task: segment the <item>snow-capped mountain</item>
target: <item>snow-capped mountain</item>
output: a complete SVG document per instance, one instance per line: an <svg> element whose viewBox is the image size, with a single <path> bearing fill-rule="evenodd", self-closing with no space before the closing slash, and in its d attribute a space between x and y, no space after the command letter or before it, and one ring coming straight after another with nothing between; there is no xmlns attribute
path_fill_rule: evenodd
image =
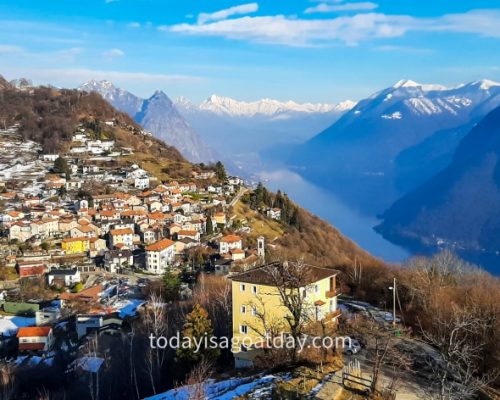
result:
<svg viewBox="0 0 500 400"><path fill-rule="evenodd" d="M483 80L451 87L422 84L409 80L403 80L362 100L335 123L299 148L290 159L290 164L295 165L299 164L310 178L330 187L342 184L342 192L354 201L373 211L381 211L399 196L429 178L448 164L457 145L470 128L493 109L500 105L500 83Z"/></svg>
<svg viewBox="0 0 500 400"><path fill-rule="evenodd" d="M154 136L177 148L187 159L193 162L212 162L218 159L216 154L200 137L179 113L173 103L166 94L160 91L155 92L149 99L142 99L123 89L115 87L110 81L99 81L92 80L80 86L79 90L97 92L117 109L127 113L145 129L152 132Z"/></svg>
<svg viewBox="0 0 500 400"><path fill-rule="evenodd" d="M283 158L283 150L307 140L319 131L325 129L356 104L348 101L336 105L307 103L301 104L292 101L282 102L276 100L264 99L253 102L245 102L221 96L213 95L200 104L194 104L185 98L178 98L175 103L178 110L200 134L206 141L210 141L223 154L230 155L233 160L248 172L255 172L262 168L262 155L265 151L267 158Z"/></svg>
<svg viewBox="0 0 500 400"><path fill-rule="evenodd" d="M276 116L289 113L293 114L300 113L306 114L331 113L341 113L353 108L356 102L346 101L339 104L321 104L305 103L301 104L293 101L282 102L267 98L252 102L239 101L231 98L216 95L212 95L198 106L194 105L184 98L179 98L175 103L182 107L192 108L221 115L225 115L235 117Z"/></svg>
<svg viewBox="0 0 500 400"><path fill-rule="evenodd" d="M232 116L246 116L250 117L258 115L270 116L287 113L304 113L308 114L315 113L343 112L353 107L356 103L349 101L337 105L329 104L320 104L306 103L300 104L293 101L282 102L271 99L262 99L257 101L251 102L238 101L227 97L212 95L198 107L202 110L209 111L219 114L224 114Z"/></svg>
<svg viewBox="0 0 500 400"><path fill-rule="evenodd" d="M80 86L79 90L90 92L98 92L106 100L119 110L127 113L133 117L140 111L144 100L123 89L115 87L111 82L105 80L101 81L91 80Z"/></svg>

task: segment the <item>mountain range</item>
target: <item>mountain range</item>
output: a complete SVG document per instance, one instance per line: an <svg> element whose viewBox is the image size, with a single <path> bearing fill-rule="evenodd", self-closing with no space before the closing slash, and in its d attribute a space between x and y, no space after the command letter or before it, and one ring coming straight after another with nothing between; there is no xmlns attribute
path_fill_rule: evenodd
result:
<svg viewBox="0 0 500 400"><path fill-rule="evenodd" d="M224 154L230 155L233 161L249 172L256 172L261 168L265 157L270 157L274 161L278 158L283 158L291 146L299 144L307 140L336 121L339 117L355 105L353 101L346 101L339 104L327 104L299 103L292 101L283 102L271 99L264 99L252 102L245 102L222 96L213 95L200 104L194 104L185 98L178 98L175 102L176 107L183 116L205 140L213 143L217 150Z"/></svg>
<svg viewBox="0 0 500 400"><path fill-rule="evenodd" d="M123 89L115 87L110 81L99 81L92 80L80 86L79 90L90 92L97 92L117 109L128 114L146 130L150 131L156 137L177 148L190 162L213 162L219 159L217 153L205 142L201 138L185 119L180 115L170 98L163 91L156 91L149 99L143 99Z"/></svg>
<svg viewBox="0 0 500 400"><path fill-rule="evenodd" d="M361 101L332 125L302 145L296 147L288 161L288 165L295 168L306 178L330 189L363 212L372 215L382 212L401 196L427 180L448 165L459 142L476 123L500 104L500 83L484 80L449 88L438 85L427 85L408 80L403 80Z"/></svg>

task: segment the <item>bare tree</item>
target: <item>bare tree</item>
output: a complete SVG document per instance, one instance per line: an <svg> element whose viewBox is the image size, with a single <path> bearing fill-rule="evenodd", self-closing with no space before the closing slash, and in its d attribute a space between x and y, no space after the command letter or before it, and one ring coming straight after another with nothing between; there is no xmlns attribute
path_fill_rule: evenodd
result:
<svg viewBox="0 0 500 400"><path fill-rule="evenodd" d="M498 375L498 371L490 371L482 376L478 374L483 350L486 343L482 338L482 332L486 321L476 317L465 310L454 306L451 315L447 318L440 314L434 317L432 330L422 330L422 335L425 341L437 350L437 356L431 361L437 395L429 392L429 398L443 400L466 399L475 398L478 392L486 388Z"/></svg>
<svg viewBox="0 0 500 400"><path fill-rule="evenodd" d="M262 353L256 357L256 362L264 367L274 367L286 363L288 358L286 353L283 348L274 348L271 346L267 346L267 343L274 343L275 338L279 337L284 331L286 327L283 319L277 318L274 314L269 312L269 306L262 296L258 295L244 306L248 307L255 318L255 322L250 321L246 323L250 329L259 336L263 344L262 349Z"/></svg>
<svg viewBox="0 0 500 400"><path fill-rule="evenodd" d="M15 393L15 389L14 385L15 381L15 373L14 368L10 365L4 362L0 363L0 372L1 400L9 400L14 398Z"/></svg>
<svg viewBox="0 0 500 400"><path fill-rule="evenodd" d="M206 398L204 389L204 385L210 377L213 365L209 360L203 359L193 367L185 382L185 385L189 386L189 400L205 400Z"/></svg>
<svg viewBox="0 0 500 400"><path fill-rule="evenodd" d="M156 338L162 337L166 337L168 329L168 325L166 311L166 305L159 293L152 292L148 299L148 306L143 316L144 329ZM155 383L159 377L160 371L165 359L165 351L157 346L154 349L152 346L148 346L146 357L146 366L153 393L156 393L156 385Z"/></svg>
<svg viewBox="0 0 500 400"><path fill-rule="evenodd" d="M302 258L294 262L285 261L271 264L265 267L265 271L269 276L273 285L277 290L281 305L286 309L285 320L287 326L287 330L293 339L295 344L297 344L304 331L307 324L314 320L315 312L314 305L306 300L307 294L311 288L311 271ZM292 364L297 360L297 345L291 349L291 358Z"/></svg>
<svg viewBox="0 0 500 400"><path fill-rule="evenodd" d="M372 393L381 393L380 386L380 377L382 372L392 373L390 375L391 381L389 385L393 391L399 381L402 373L410 368L410 361L397 345L397 340L393 331L388 330L371 319L358 318L350 325L351 334L353 332L365 341L368 355L367 360L371 367L372 378L371 389Z"/></svg>

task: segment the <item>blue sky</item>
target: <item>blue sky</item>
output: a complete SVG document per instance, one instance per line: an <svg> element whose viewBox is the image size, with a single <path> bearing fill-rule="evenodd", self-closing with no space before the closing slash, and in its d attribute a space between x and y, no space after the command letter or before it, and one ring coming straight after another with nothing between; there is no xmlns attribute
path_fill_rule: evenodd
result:
<svg viewBox="0 0 500 400"><path fill-rule="evenodd" d="M83 1L53 0L3 0L0 5L0 73L11 79L22 76L32 78L35 83L48 83L72 88L89 79L107 79L143 97L159 88L172 97L183 95L197 103L213 93L243 100L254 100L265 97L306 102L336 102L348 99L360 99L401 79L449 85L485 78L500 81L500 5L498 0L457 1L453 0L323 0L228 1L224 0L87 0Z"/></svg>

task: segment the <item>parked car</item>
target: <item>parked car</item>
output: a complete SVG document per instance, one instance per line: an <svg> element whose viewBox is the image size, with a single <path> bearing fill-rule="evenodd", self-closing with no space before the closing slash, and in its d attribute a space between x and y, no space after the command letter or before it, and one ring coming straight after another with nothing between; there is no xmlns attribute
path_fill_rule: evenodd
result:
<svg viewBox="0 0 500 400"><path fill-rule="evenodd" d="M348 355L352 355L356 354L361 351L362 347L360 343L355 339L345 338L344 343L344 351L343 349L344 354Z"/></svg>

